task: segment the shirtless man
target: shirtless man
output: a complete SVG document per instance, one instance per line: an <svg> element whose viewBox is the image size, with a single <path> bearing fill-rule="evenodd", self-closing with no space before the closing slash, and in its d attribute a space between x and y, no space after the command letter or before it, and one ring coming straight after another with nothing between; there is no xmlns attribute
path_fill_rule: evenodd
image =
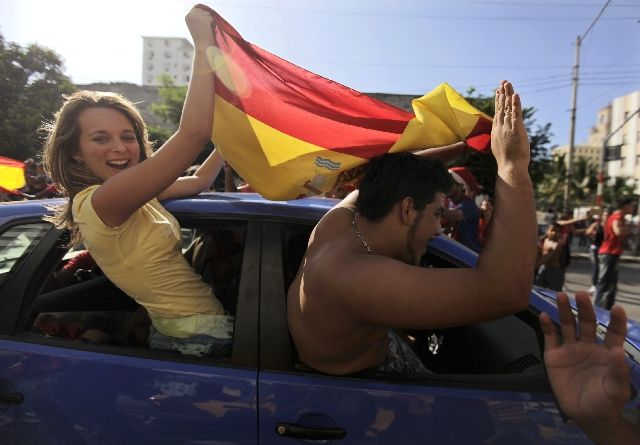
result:
<svg viewBox="0 0 640 445"><path fill-rule="evenodd" d="M366 370L378 370L402 374L427 372L414 363L415 354L393 334L393 329L434 329L473 324L513 314L527 307L536 254L536 223L532 184L527 171L530 157L528 139L523 123L521 104L510 83L503 81L496 93L496 111L492 131L492 150L498 165L495 198L495 210L489 239L474 269L429 269L416 266L429 240L439 234L444 194L452 182L443 163L429 159L428 150L423 157L407 153L386 155L371 162L358 191L354 191L322 218L311 235L306 253L297 275L288 291L288 320L291 333L302 362L319 371L336 375L350 374ZM513 267L514 258L519 267Z"/></svg>
<svg viewBox="0 0 640 445"><path fill-rule="evenodd" d="M557 291L562 291L565 277L565 272L561 257L563 252L566 240L561 233L561 226L557 221L548 226L545 235L541 238L538 257L536 264L539 268L535 280L535 285L542 286Z"/></svg>

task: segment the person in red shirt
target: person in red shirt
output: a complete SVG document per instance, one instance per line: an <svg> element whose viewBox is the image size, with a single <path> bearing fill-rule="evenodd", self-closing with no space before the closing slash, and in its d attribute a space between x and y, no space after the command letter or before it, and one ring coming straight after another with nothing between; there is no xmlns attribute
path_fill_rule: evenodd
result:
<svg viewBox="0 0 640 445"><path fill-rule="evenodd" d="M595 305L603 307L610 310L614 303L616 294L618 277L618 262L620 257L623 252L623 245L630 232L629 228L625 222L625 215L629 214L633 211L635 199L631 197L623 197L618 203L618 209L607 218L604 229L604 239L598 252L600 259L598 283L596 289Z"/></svg>

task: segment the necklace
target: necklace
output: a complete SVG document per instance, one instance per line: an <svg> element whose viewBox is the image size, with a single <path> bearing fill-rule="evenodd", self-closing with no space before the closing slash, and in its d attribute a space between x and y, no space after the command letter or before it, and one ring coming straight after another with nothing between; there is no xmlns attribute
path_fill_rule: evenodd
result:
<svg viewBox="0 0 640 445"><path fill-rule="evenodd" d="M362 244L365 248L369 254L372 254L371 248L359 230L356 224L356 218L357 212L354 212L353 218L352 221L352 225L357 236L360 240Z"/></svg>

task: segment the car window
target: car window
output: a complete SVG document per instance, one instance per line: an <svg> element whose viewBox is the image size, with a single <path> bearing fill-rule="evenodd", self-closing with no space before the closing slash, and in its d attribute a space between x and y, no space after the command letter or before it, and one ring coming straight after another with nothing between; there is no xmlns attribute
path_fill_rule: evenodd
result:
<svg viewBox="0 0 640 445"><path fill-rule="evenodd" d="M69 249L61 245L57 248L65 251L56 253L60 259L31 306L23 328L26 335L99 345L146 349L150 323L146 310L112 283L102 272L87 250L82 247ZM246 222L232 221L213 221L215 222L182 223L182 252L194 269L214 290L215 295L221 300L227 313L235 315L241 273L246 227Z"/></svg>
<svg viewBox="0 0 640 445"><path fill-rule="evenodd" d="M521 373L531 368L541 368L543 363L541 342L542 337L537 321L537 316L528 310L521 313L474 325L434 330L405 330L398 333L412 348L430 371L438 374L455 375L500 375ZM307 242L313 227L289 224L283 227L282 236L282 253L285 290L291 284L306 250ZM438 268L451 268L468 267L447 253L430 247L421 262L421 267ZM293 362L296 369L310 371L297 360L297 354L292 341ZM428 290L425 290L425 298L429 298Z"/></svg>
<svg viewBox="0 0 640 445"><path fill-rule="evenodd" d="M17 225L9 228L0 235L0 290L2 290L5 284L12 273L40 242L50 228L50 224L43 222Z"/></svg>

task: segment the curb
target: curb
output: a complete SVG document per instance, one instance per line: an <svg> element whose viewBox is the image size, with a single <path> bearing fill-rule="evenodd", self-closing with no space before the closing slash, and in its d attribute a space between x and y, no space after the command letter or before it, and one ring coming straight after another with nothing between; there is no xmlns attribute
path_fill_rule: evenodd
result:
<svg viewBox="0 0 640 445"><path fill-rule="evenodd" d="M632 255L625 255L623 254L620 258L619 262L626 263L635 263L640 264L640 257ZM572 252L571 259L582 261L590 261L590 256L588 253L580 252Z"/></svg>

